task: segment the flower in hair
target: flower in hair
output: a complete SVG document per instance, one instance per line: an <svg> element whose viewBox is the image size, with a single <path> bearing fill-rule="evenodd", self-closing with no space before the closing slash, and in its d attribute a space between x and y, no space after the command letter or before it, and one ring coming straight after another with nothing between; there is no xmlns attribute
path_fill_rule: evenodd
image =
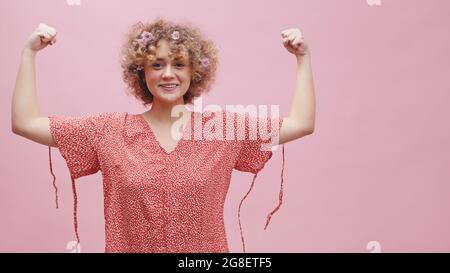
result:
<svg viewBox="0 0 450 273"><path fill-rule="evenodd" d="M206 58L202 58L200 61L202 66L205 67L209 66L210 62L208 58L204 57Z"/></svg>
<svg viewBox="0 0 450 273"><path fill-rule="evenodd" d="M178 31L174 31L173 33L172 31L171 38L174 40L178 40L180 36Z"/></svg>
<svg viewBox="0 0 450 273"><path fill-rule="evenodd" d="M154 38L154 37L151 32L144 31L139 35L137 40L138 44L142 47L146 47L150 41L151 42Z"/></svg>

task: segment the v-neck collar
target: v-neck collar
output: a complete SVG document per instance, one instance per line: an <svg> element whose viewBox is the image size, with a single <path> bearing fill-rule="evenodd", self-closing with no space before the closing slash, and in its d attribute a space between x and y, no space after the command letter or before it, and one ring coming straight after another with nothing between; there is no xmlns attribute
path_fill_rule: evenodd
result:
<svg viewBox="0 0 450 273"><path fill-rule="evenodd" d="M157 138L153 131L153 130L150 125L142 114L137 115L138 119L142 121L146 131L147 131L152 139L157 145L162 152L167 155L170 155L176 152L184 141L185 135L187 130L187 126L192 126L192 123L194 111L189 111L190 113L190 117L186 124L184 124L184 128L181 137L177 142L175 146L171 151L167 151L164 147L162 147L161 143Z"/></svg>

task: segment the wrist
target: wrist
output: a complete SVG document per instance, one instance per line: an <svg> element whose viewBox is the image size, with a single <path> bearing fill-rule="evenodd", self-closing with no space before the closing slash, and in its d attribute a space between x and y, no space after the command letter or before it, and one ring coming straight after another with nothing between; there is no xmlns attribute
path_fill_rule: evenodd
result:
<svg viewBox="0 0 450 273"><path fill-rule="evenodd" d="M37 53L37 51L35 51L27 47L24 47L22 50L22 56L29 57L35 57Z"/></svg>
<svg viewBox="0 0 450 273"><path fill-rule="evenodd" d="M303 55L296 55L297 64L299 64L305 61L305 60L309 60L310 58L310 53L308 52Z"/></svg>

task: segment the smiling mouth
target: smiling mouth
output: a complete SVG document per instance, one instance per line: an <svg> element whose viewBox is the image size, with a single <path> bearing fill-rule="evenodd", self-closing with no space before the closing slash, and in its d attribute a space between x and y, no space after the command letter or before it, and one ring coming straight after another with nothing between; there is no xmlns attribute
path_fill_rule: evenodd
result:
<svg viewBox="0 0 450 273"><path fill-rule="evenodd" d="M174 91L178 86L178 84L174 84L172 85L159 85L159 87L165 91Z"/></svg>
<svg viewBox="0 0 450 273"><path fill-rule="evenodd" d="M179 85L180 84L162 84L157 86L164 87L175 87Z"/></svg>

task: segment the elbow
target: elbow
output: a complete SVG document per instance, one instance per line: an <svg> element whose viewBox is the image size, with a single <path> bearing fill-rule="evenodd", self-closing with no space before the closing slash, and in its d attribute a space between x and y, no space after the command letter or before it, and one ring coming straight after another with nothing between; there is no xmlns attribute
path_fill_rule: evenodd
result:
<svg viewBox="0 0 450 273"><path fill-rule="evenodd" d="M301 138L303 137L312 134L314 132L314 128L306 127L299 127L296 131L295 129L294 138L295 139Z"/></svg>
<svg viewBox="0 0 450 273"><path fill-rule="evenodd" d="M14 134L19 135L23 134L22 133L22 130L20 129L21 128L15 125L13 125L11 126L11 130Z"/></svg>
<svg viewBox="0 0 450 273"><path fill-rule="evenodd" d="M314 132L315 128L315 122L313 121L308 123L307 123L303 125L303 129L306 133L307 131L307 134L312 134Z"/></svg>
<svg viewBox="0 0 450 273"><path fill-rule="evenodd" d="M308 135L313 133L315 129L314 126L315 128L314 124L310 125L306 125L302 124L304 125L299 125L299 127L298 131L301 132L302 135Z"/></svg>
<svg viewBox="0 0 450 273"><path fill-rule="evenodd" d="M18 117L14 117L14 115L11 119L11 130L14 134L22 136L27 133L26 132L28 127L28 122L23 119L19 119Z"/></svg>
<svg viewBox="0 0 450 273"><path fill-rule="evenodd" d="M308 129L302 129L299 134L301 135L299 136L304 136L313 134L314 130L315 129L311 129L307 128Z"/></svg>
<svg viewBox="0 0 450 273"><path fill-rule="evenodd" d="M303 137L307 135L313 134L314 130L314 125L303 123L299 122L301 123L294 123L292 129L292 131L294 138L295 139Z"/></svg>
<svg viewBox="0 0 450 273"><path fill-rule="evenodd" d="M18 125L17 124L17 120L14 115L14 113L11 117L11 130L14 134L18 135L20 130Z"/></svg>
<svg viewBox="0 0 450 273"><path fill-rule="evenodd" d="M12 119L11 122L11 130L14 134L18 134L19 132L19 128L15 122L14 123L14 119Z"/></svg>
<svg viewBox="0 0 450 273"><path fill-rule="evenodd" d="M12 119L11 126L11 130L14 134L22 136L24 135L24 126L18 124L18 122L16 122L13 120Z"/></svg>

